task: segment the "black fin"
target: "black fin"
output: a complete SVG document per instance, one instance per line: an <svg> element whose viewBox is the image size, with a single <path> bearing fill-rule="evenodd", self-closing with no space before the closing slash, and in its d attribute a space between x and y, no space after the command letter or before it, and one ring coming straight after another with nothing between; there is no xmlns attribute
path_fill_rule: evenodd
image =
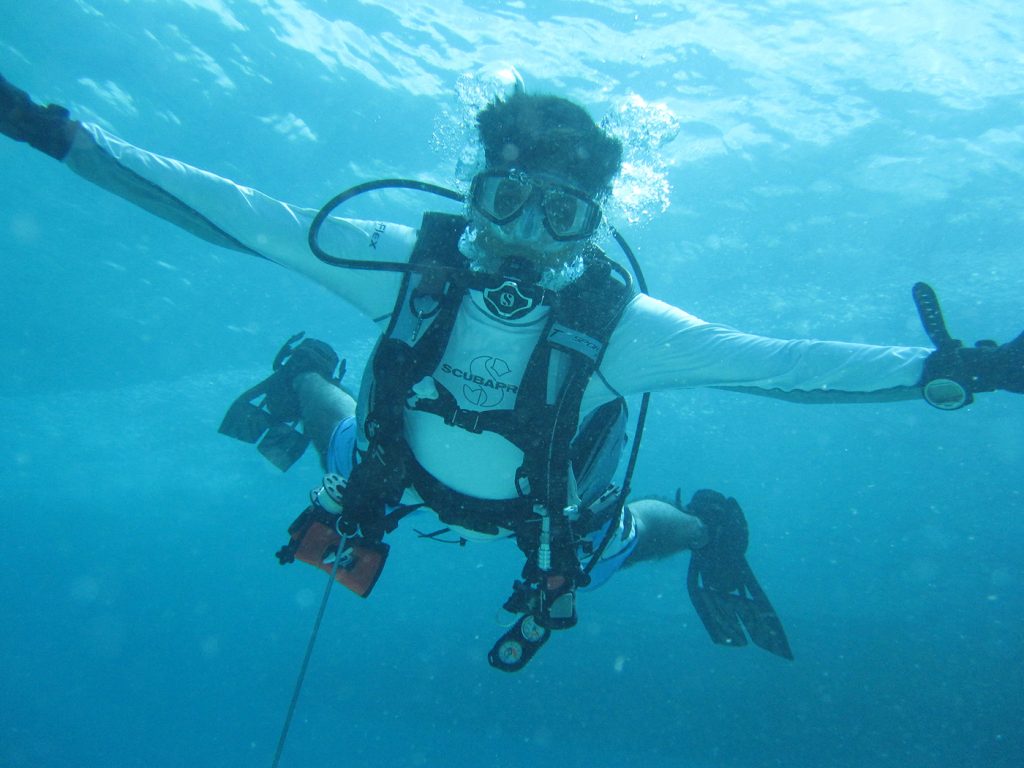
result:
<svg viewBox="0 0 1024 768"><path fill-rule="evenodd" d="M259 442L258 451L282 471L286 471L303 455L311 440L294 427L302 418L300 398L293 385L296 376L308 372L316 373L338 387L347 366L327 343L314 339L306 339L301 331L288 339L277 353L272 364L273 374L241 394L230 406L222 421L218 432L250 444Z"/></svg>
<svg viewBox="0 0 1024 768"><path fill-rule="evenodd" d="M256 449L273 464L282 471L287 471L304 453L310 442L310 438L286 423L280 422L271 426Z"/></svg>
<svg viewBox="0 0 1024 768"><path fill-rule="evenodd" d="M243 396L233 402L224 417L218 429L219 433L252 444L257 442L270 425L270 416L266 411L255 405Z"/></svg>
<svg viewBox="0 0 1024 768"><path fill-rule="evenodd" d="M793 655L780 620L765 593L761 588L744 558L737 568L740 584L734 591L725 592L708 586L704 581L700 558L692 557L688 573L687 585L692 604L714 643L740 647L748 644L747 634L756 645L773 654L791 660Z"/></svg>

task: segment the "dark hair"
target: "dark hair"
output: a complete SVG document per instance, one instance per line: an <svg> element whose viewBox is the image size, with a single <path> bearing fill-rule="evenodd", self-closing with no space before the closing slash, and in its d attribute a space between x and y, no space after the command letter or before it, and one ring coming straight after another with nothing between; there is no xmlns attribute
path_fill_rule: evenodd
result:
<svg viewBox="0 0 1024 768"><path fill-rule="evenodd" d="M492 102L477 114L477 124L488 168L514 168L528 172L555 172L565 174L585 191L595 196L607 191L612 179L619 171L622 153L621 142L600 129L584 109L571 101L555 96L517 93L508 98Z"/></svg>

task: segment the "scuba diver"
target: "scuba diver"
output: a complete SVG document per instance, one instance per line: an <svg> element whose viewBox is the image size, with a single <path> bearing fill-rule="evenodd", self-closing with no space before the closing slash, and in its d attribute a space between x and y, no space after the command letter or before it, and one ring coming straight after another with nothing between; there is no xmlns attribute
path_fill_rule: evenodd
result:
<svg viewBox="0 0 1024 768"><path fill-rule="evenodd" d="M967 347L947 333L934 291L920 282L913 290L918 311L935 348L764 338L705 321L652 297L594 243L611 186L621 166L622 145L598 126L582 107L562 97L528 94L521 85L488 103L476 116L484 160L471 184L462 215L426 213L419 229L382 221L355 220L332 214L352 193L341 195L319 212L291 205L209 173L133 146L95 125L77 122L60 105L41 106L0 76L0 131L53 157L82 177L208 241L298 271L337 294L376 323L381 335L355 397L340 385L344 364L324 341L294 337L279 351L271 375L235 400L220 431L251 443L284 470L312 443L327 473L277 557L283 563L299 559L319 567L361 596L369 595L389 553L385 538L408 514L434 514L442 527L420 535L451 541L510 538L526 560L505 607L514 618L489 655L492 666L509 672L522 668L554 631L575 625L577 591L596 588L621 567L692 550L687 585L696 609L714 642L731 645L754 643L782 657L793 658L782 625L746 562L748 528L737 501L714 491L700 490L689 500L627 499L638 444L635 437L623 481L614 482L627 439L625 397L674 388L717 387L804 402L866 402L922 398L943 410L961 408L983 391L1024 392L1024 333L1002 346L988 340Z"/></svg>

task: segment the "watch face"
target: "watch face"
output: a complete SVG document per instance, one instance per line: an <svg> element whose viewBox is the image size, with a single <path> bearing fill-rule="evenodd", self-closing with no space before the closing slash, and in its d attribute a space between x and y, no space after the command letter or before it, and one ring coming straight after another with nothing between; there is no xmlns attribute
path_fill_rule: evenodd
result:
<svg viewBox="0 0 1024 768"><path fill-rule="evenodd" d="M536 299L524 293L518 283L510 279L506 279L497 286L484 289L483 294L485 303L490 312L498 317L508 320L520 319L532 310L536 304Z"/></svg>
<svg viewBox="0 0 1024 768"><path fill-rule="evenodd" d="M971 403L973 399L963 385L953 379L934 379L924 384L923 393L927 402L937 408L945 410L955 410Z"/></svg>

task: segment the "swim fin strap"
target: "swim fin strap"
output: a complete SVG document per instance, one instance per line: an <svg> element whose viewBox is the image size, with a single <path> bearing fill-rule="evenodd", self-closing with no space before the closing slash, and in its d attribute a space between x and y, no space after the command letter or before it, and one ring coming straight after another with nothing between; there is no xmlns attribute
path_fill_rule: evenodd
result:
<svg viewBox="0 0 1024 768"><path fill-rule="evenodd" d="M775 655L792 660L793 655L780 620L766 595L758 583L745 558L741 558L733 566L737 587L729 592L716 589L707 584L702 566L704 559L696 551L691 559L687 577L687 587L694 608L715 644L735 646L746 646L748 633L754 644Z"/></svg>

